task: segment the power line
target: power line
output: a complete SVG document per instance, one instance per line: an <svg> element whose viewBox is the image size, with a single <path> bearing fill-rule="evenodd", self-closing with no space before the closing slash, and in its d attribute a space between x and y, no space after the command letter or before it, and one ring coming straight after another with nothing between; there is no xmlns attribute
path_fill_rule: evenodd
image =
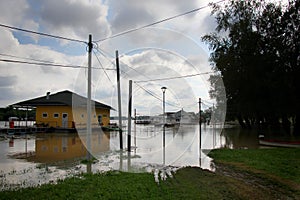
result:
<svg viewBox="0 0 300 200"><path fill-rule="evenodd" d="M130 68L131 69L142 76L147 77L145 78L150 79L150 77L145 75L146 74L144 74L140 72L134 68L123 62L122 61L121 59L120 62L124 63L126 67ZM97 48L97 51L101 54L110 62L114 65L116 65L112 62L110 61L112 60L109 60L108 56L107 57L104 53L109 54L107 55L112 56L110 54L106 52L102 49ZM129 75L129 73L124 71L125 70L120 69L121 72L126 74ZM102 52L103 51L103 54Z"/></svg>
<svg viewBox="0 0 300 200"><path fill-rule="evenodd" d="M162 78L147 80L143 80L135 81L136 83L149 82L159 81L166 80L170 80L174 79L185 78L197 76L202 75L213 73L215 72L203 72L205 73L201 73L186 75L174 77L170 77Z"/></svg>
<svg viewBox="0 0 300 200"><path fill-rule="evenodd" d="M112 85L113 85L113 84L105 69L101 63L100 60L96 54L94 50L93 52L97 60L101 67L101 70L102 68L106 76Z"/></svg>
<svg viewBox="0 0 300 200"><path fill-rule="evenodd" d="M96 51L97 49L97 53L98 52L109 62L110 62L112 66L116 67L116 64L112 61L111 60L108 56L103 53L109 54L107 55L112 56L110 55L109 55L110 54L101 49L97 47L98 48L94 48ZM115 69L116 71L116 68Z"/></svg>
<svg viewBox="0 0 300 200"><path fill-rule="evenodd" d="M85 66L75 65L59 64L48 61L31 62L18 60L6 59L0 59L1 62L15 63L18 64L25 64L41 66L57 67L68 68L82 68L87 69L87 67ZM99 69L110 70L114 70L116 69L106 68L101 68L91 67L94 69ZM38 61L37 59L36 61Z"/></svg>
<svg viewBox="0 0 300 200"><path fill-rule="evenodd" d="M43 36L47 37L51 37L53 38L65 40L74 42L78 42L86 44L88 43L86 42L85 41L71 38L64 37L50 34L41 32L34 31L26 29L24 29L16 27L3 24L0 24L0 26L6 28L19 31L25 32L29 33Z"/></svg>
<svg viewBox="0 0 300 200"><path fill-rule="evenodd" d="M196 12L203 9L208 7L209 5L209 4L186 12L170 17L166 18L163 19L146 25L139 27L135 28L119 33L116 34L99 40L93 41L96 42L102 42L106 40L114 38L127 34L137 31L141 29L142 29L155 25L171 20L176 18L181 17L185 15L192 14L190 13ZM220 3L226 0L219 0L221 1L216 2L216 4Z"/></svg>
<svg viewBox="0 0 300 200"><path fill-rule="evenodd" d="M83 66L70 65L54 64L54 63L38 62L30 62L17 60L5 59L0 59L0 61L5 62L13 63L22 64L28 64L32 65L49 66L60 67L69 68L88 68Z"/></svg>
<svg viewBox="0 0 300 200"><path fill-rule="evenodd" d="M54 64L58 64L50 61L41 60L30 58L24 57L13 55L8 54L0 53L0 56L8 57L21 59L34 61L41 62L49 63Z"/></svg>
<svg viewBox="0 0 300 200"><path fill-rule="evenodd" d="M136 85L150 95L155 98L162 102L164 101L157 95L146 89L142 86L136 83ZM165 103L173 107L181 108L181 107L167 101Z"/></svg>

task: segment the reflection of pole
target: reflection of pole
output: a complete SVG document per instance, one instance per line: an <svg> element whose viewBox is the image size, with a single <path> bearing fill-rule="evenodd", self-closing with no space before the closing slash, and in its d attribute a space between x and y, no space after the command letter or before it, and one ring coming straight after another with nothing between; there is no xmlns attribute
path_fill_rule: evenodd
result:
<svg viewBox="0 0 300 200"><path fill-rule="evenodd" d="M211 119L213 116L213 121L212 119L213 123L213 148L215 148L216 144L216 129L215 128L217 127L215 127L214 112L214 104L213 104L211 116Z"/></svg>
<svg viewBox="0 0 300 200"><path fill-rule="evenodd" d="M131 153L129 150L127 153L127 171L129 172L131 168Z"/></svg>
<svg viewBox="0 0 300 200"><path fill-rule="evenodd" d="M92 164L93 163L89 162L87 164L87 173L91 173L92 171Z"/></svg>
<svg viewBox="0 0 300 200"><path fill-rule="evenodd" d="M165 165L165 124L163 127L163 165Z"/></svg>
<svg viewBox="0 0 300 200"><path fill-rule="evenodd" d="M119 119L119 133L120 145L120 149L123 149L123 145L122 130L122 116L121 101L121 97L120 80L119 64L119 60L118 51L116 51L116 60L117 76L117 82L118 98L118 103Z"/></svg>
<svg viewBox="0 0 300 200"><path fill-rule="evenodd" d="M28 147L27 141L28 137L27 139L27 134L25 134L25 148L26 158L27 156L27 145Z"/></svg>
<svg viewBox="0 0 300 200"><path fill-rule="evenodd" d="M129 80L129 92L128 107L128 141L127 139L128 152L132 151L131 150L131 123L132 107L132 80Z"/></svg>
<svg viewBox="0 0 300 200"><path fill-rule="evenodd" d="M134 121L135 119L134 128L134 148L135 146L134 150L135 148L135 154L136 152L136 147L137 149L136 142L136 109L134 109Z"/></svg>
<svg viewBox="0 0 300 200"><path fill-rule="evenodd" d="M92 35L89 35L88 52L88 73L87 96L88 96L87 103L87 151L87 160L89 161L91 158L90 152L91 150L91 131L92 133L91 128L91 73L92 51L93 46L92 41Z"/></svg>
<svg viewBox="0 0 300 200"><path fill-rule="evenodd" d="M199 166L201 169L202 161L202 152L200 147L199 152Z"/></svg>
<svg viewBox="0 0 300 200"><path fill-rule="evenodd" d="M123 153L121 150L119 153L120 160L119 171L122 171L123 169Z"/></svg>
<svg viewBox="0 0 300 200"><path fill-rule="evenodd" d="M201 151L201 98L199 98L199 147ZM201 155L201 152L200 153Z"/></svg>

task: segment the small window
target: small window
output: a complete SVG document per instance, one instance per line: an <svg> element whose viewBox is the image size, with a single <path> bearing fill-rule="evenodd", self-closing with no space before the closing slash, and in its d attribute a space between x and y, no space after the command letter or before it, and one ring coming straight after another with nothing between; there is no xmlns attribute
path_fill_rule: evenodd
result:
<svg viewBox="0 0 300 200"><path fill-rule="evenodd" d="M47 112L43 112L42 115L43 118L48 118L48 113Z"/></svg>
<svg viewBox="0 0 300 200"><path fill-rule="evenodd" d="M53 147L53 152L56 153L60 152L59 151L58 147L56 146Z"/></svg>
<svg viewBox="0 0 300 200"><path fill-rule="evenodd" d="M53 116L55 118L59 118L59 113L54 113Z"/></svg>

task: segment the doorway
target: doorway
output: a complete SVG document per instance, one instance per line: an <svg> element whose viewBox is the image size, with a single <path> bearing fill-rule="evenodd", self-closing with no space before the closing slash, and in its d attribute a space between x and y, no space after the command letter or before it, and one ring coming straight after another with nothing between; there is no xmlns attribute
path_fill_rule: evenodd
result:
<svg viewBox="0 0 300 200"><path fill-rule="evenodd" d="M62 113L62 128L68 128L68 113Z"/></svg>

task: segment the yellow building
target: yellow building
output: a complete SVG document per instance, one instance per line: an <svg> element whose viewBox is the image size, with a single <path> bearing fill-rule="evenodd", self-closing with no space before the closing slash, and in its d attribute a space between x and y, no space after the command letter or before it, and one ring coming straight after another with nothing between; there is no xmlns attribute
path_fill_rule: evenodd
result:
<svg viewBox="0 0 300 200"><path fill-rule="evenodd" d="M81 96L77 94L67 90L53 94L47 93L46 96L36 98L20 102L12 105L15 107L30 108L36 108L36 122L37 126L50 127L63 129L78 128L82 128L86 127L87 119L87 111L86 107L87 103L87 98ZM103 128L109 125L110 121L110 113L111 107L102 103L96 101L92 101L92 127L99 127L100 124Z"/></svg>

